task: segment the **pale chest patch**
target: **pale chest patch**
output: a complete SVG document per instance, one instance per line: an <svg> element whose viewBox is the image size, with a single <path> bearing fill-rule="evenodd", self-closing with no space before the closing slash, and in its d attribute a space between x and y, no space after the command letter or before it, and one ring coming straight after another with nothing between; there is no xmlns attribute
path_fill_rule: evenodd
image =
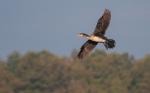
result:
<svg viewBox="0 0 150 93"><path fill-rule="evenodd" d="M105 41L105 39L95 36L91 36L89 39L93 41L100 42L100 43L104 43Z"/></svg>

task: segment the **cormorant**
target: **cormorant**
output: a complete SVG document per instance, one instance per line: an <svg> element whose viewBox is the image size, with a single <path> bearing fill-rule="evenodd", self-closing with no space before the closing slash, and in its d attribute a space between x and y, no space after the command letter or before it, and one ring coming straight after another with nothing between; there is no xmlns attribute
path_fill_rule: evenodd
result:
<svg viewBox="0 0 150 93"><path fill-rule="evenodd" d="M80 51L77 56L80 60L81 59L90 53L90 51L92 51L98 43L103 43L106 49L113 48L115 47L115 40L111 39L109 39L105 36L104 36L107 29L110 23L111 17L111 12L107 9L106 8L103 14L99 19L96 26L94 31L93 34L89 35L88 35L84 33L79 33L79 36L83 37L87 39L88 39L82 46L80 49Z"/></svg>

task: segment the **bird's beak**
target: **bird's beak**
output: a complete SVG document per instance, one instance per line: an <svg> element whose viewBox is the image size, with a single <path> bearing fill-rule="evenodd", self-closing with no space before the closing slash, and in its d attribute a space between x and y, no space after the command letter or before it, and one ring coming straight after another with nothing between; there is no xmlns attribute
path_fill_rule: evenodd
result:
<svg viewBox="0 0 150 93"><path fill-rule="evenodd" d="M80 33L78 33L77 36L81 37Z"/></svg>

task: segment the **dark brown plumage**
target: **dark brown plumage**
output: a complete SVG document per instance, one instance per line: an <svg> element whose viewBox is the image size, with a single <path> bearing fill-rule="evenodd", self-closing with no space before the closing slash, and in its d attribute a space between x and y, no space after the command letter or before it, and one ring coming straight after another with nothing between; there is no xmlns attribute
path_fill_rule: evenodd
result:
<svg viewBox="0 0 150 93"><path fill-rule="evenodd" d="M85 42L82 46L79 53L78 54L78 58L82 59L84 57L88 54L89 54L90 51L96 47L97 43L97 42L89 40Z"/></svg>
<svg viewBox="0 0 150 93"><path fill-rule="evenodd" d="M96 26L94 31L93 34L97 36L101 36L105 35L105 33L110 23L111 17L111 12L107 9L105 9L104 13L100 19L99 17L99 19Z"/></svg>
<svg viewBox="0 0 150 93"><path fill-rule="evenodd" d="M101 43L104 43L104 45L107 49L109 48L113 48L115 45L115 41L111 39L108 39L104 36L107 29L110 23L111 17L111 12L107 9L106 8L102 16L103 17L100 17L98 21L94 31L92 35L90 36L94 35L92 36L96 36L100 38L101 38L107 42L103 42ZM79 59L81 59L90 53L90 50L91 52L93 48L94 49L97 44L101 42L99 42L96 42L91 40L87 40L89 41L86 41L80 49L80 51L77 56L78 56ZM80 33L86 37L89 35L84 35L84 33Z"/></svg>

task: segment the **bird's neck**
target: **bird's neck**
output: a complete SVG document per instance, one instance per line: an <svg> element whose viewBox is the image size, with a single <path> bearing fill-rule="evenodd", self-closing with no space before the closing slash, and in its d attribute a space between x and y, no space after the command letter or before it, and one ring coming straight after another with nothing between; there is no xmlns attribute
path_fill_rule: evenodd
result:
<svg viewBox="0 0 150 93"><path fill-rule="evenodd" d="M82 33L82 37L89 39L91 37L89 35L84 33L83 35Z"/></svg>

